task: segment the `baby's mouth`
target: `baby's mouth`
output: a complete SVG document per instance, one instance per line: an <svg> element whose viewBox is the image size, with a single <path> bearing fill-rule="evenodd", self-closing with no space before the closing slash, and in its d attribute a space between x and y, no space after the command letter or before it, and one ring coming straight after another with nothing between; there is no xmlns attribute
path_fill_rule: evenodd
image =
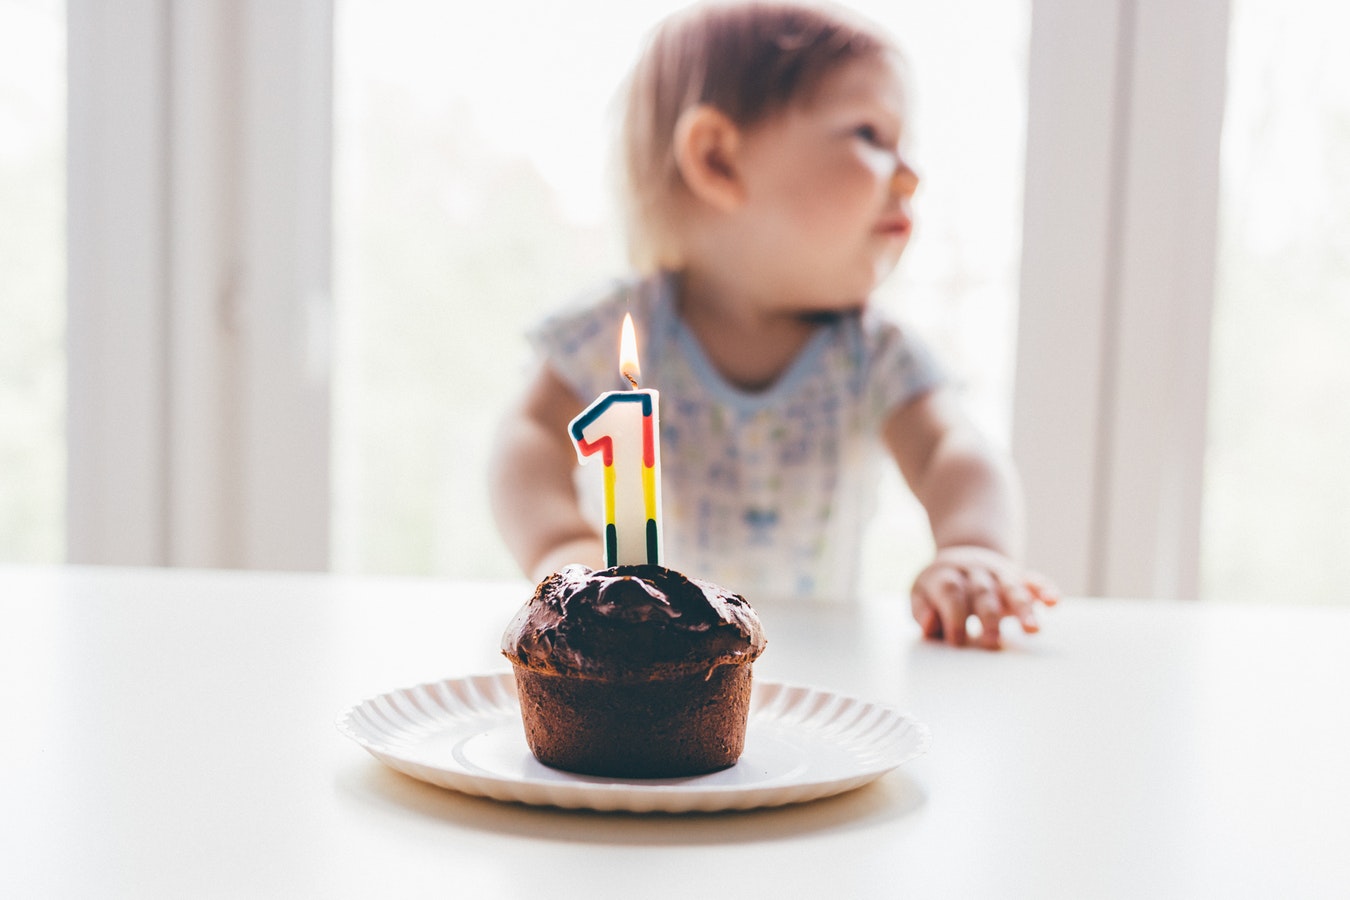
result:
<svg viewBox="0 0 1350 900"><path fill-rule="evenodd" d="M884 218L879 222L875 230L879 233L892 236L904 236L909 234L912 228L912 222L907 216L897 215Z"/></svg>

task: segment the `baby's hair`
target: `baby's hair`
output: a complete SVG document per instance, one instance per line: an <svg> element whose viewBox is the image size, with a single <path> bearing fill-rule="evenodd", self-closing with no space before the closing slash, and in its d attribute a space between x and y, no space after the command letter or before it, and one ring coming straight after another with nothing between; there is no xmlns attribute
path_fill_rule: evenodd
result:
<svg viewBox="0 0 1350 900"><path fill-rule="evenodd" d="M621 175L631 262L641 274L680 265L675 221L677 205L684 187L675 158L674 138L677 123L685 110L702 103L718 109L741 128L752 127L793 105L807 103L828 74L855 60L899 52L878 27L835 7L788 2L701 3L669 17L656 28L628 81L620 139Z"/></svg>

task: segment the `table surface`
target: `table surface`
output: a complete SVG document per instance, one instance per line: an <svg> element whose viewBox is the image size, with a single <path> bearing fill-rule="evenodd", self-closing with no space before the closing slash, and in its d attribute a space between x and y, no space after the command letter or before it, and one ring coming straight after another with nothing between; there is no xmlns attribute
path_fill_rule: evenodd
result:
<svg viewBox="0 0 1350 900"><path fill-rule="evenodd" d="M1345 896L1350 887L1350 656L1345 649L1350 610L1070 599L1044 617L1044 632L995 653L925 643L899 599L842 607L771 605L759 609L770 643L755 676L821 687L887 703L928 723L934 736L930 753L853 792L809 804L741 813L642 816L530 807L471 797L423 784L384 767L334 728L340 711L372 694L451 676L507 669L496 648L502 628L529 593L527 584L154 570L0 567L0 897L461 896L465 897L866 896L1052 897Z"/></svg>

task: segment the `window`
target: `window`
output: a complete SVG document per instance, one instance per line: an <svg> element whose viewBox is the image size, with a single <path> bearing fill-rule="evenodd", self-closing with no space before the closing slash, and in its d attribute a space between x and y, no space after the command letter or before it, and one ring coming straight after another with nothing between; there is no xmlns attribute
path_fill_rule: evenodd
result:
<svg viewBox="0 0 1350 900"><path fill-rule="evenodd" d="M58 562L64 555L64 420L65 358L64 350L65 44L64 5L56 0L0 0L0 437L0 562Z"/></svg>
<svg viewBox="0 0 1350 900"><path fill-rule="evenodd" d="M1228 95L1223 143L1218 281L1215 301L1202 543L1202 588L1205 598L1299 603L1344 601L1350 565L1344 546L1350 531L1350 403L1350 267L1344 251L1350 240L1350 63L1341 46L1350 24L1350 12L1340 2L1233 0Z"/></svg>
<svg viewBox="0 0 1350 900"><path fill-rule="evenodd" d="M94 562L311 568L495 576L515 572L493 533L482 482L492 427L526 360L521 330L570 295L623 269L604 179L608 101L642 34L672 6L664 2L472 5L357 0L135 7L70 4L66 51L60 3L0 0L0 259L1 454L0 557ZM858 2L897 33L913 60L919 224L910 252L881 296L937 345L986 430L1014 447L1029 495L1031 559L1074 593L1143 596L1317 595L1334 578L1344 520L1344 422L1336 405L1306 406L1345 387L1343 268L1330 249L1344 243L1346 72L1325 37L1345 30L1340 7L1303 2L1278 14L1266 0L1234 0L1228 98L1225 102L1229 4L1087 4L1059 0L1013 3ZM866 556L866 587L896 591L928 553L923 517L895 482ZM330 186L339 355L327 359ZM1277 371L1251 381L1254 333ZM1216 225L1220 130L1226 101L1221 228ZM1222 255L1212 333L1209 307L1216 240ZM1320 574L1295 586L1290 574L1306 556ZM44 167L26 155L52 127ZM1272 387L1294 377L1307 388L1276 399ZM73 197L63 254L61 195ZM62 534L62 493L79 513ZM1008 400L1016 332L1016 403ZM75 349L62 365L61 333ZM76 311L62 322L61 293Z"/></svg>
<svg viewBox="0 0 1350 900"><path fill-rule="evenodd" d="M612 96L648 28L679 4L665 2L473 5L342 0L336 14L335 261L338 349L335 377L334 562L341 570L495 576L516 574L492 527L483 480L493 428L528 360L521 334L530 323L575 293L624 270L606 174ZM878 302L893 306L937 346L985 427L1002 443L1008 440L1020 225L1028 3L942 4L874 1L855 5L896 33L912 61L917 99L915 158L922 177L915 240ZM925 520L893 477L866 553L865 588L900 591L931 550ZM976 14L987 27L969 27Z"/></svg>

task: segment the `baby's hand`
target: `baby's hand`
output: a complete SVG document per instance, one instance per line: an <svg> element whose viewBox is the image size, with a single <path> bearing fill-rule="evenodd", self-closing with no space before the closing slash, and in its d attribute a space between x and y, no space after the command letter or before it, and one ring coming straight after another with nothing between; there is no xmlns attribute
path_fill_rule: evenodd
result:
<svg viewBox="0 0 1350 900"><path fill-rule="evenodd" d="M967 621L973 615L980 620L982 631L977 644L990 650L1000 648L999 626L1003 617L1015 617L1026 634L1040 630L1034 604L1054 605L1059 599L1058 589L1040 575L1024 570L1018 563L998 552L977 546L955 546L942 549L916 579L911 592L912 610L926 638L944 640L955 647L967 644Z"/></svg>

